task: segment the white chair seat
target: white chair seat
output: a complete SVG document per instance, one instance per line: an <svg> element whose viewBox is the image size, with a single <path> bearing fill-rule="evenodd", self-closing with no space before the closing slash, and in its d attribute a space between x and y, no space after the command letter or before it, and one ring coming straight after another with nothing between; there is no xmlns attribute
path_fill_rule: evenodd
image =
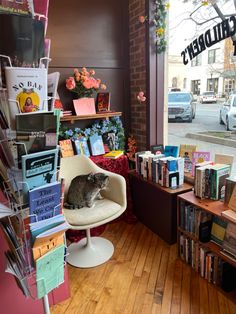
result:
<svg viewBox="0 0 236 314"><path fill-rule="evenodd" d="M96 200L93 207L89 208L90 207L85 207L78 209L76 209L72 210L63 208L64 214L68 223L73 226L81 226L81 229L85 229L82 226L94 224L97 222L100 222L100 224L103 224L103 220L105 220L111 217L116 214L121 210L121 206L119 204L105 198L101 200Z"/></svg>

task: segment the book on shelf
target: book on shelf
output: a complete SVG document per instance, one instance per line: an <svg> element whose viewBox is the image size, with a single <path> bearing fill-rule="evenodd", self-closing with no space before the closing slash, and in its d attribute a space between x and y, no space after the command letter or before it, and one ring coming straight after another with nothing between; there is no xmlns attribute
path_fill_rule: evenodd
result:
<svg viewBox="0 0 236 314"><path fill-rule="evenodd" d="M67 140L61 140L59 141L61 156L64 157L69 157L74 156L74 150L72 145L72 141L69 139L65 139Z"/></svg>
<svg viewBox="0 0 236 314"><path fill-rule="evenodd" d="M193 154L196 150L197 149L197 145L185 144L181 144L180 147L179 152L179 156L183 158L184 158L184 171L187 172L192 172L192 162Z"/></svg>
<svg viewBox="0 0 236 314"><path fill-rule="evenodd" d="M36 188L29 191L29 210L30 222L34 222L47 219L52 217L61 213L61 186L60 182L54 182L45 185L41 187Z"/></svg>
<svg viewBox="0 0 236 314"><path fill-rule="evenodd" d="M26 184L23 184L23 192L25 196L28 196L28 191L37 187L42 186L48 183L56 182L57 163L58 159L58 148L50 150L38 152L22 156L22 168L23 182Z"/></svg>
<svg viewBox="0 0 236 314"><path fill-rule="evenodd" d="M107 132L102 135L103 142L104 144L105 152L109 152L111 150L115 150L115 145L116 141L115 139L116 137L114 132Z"/></svg>
<svg viewBox="0 0 236 314"><path fill-rule="evenodd" d="M113 150L109 152L102 156L105 158L115 159L123 155L125 153L121 150Z"/></svg>
<svg viewBox="0 0 236 314"><path fill-rule="evenodd" d="M75 150L77 155L81 155L81 154L86 156L89 157L90 157L89 147L88 146L87 139L85 137L81 137L77 139L74 142Z"/></svg>
<svg viewBox="0 0 236 314"><path fill-rule="evenodd" d="M34 14L34 9L33 11L34 6L32 5L31 0L13 1L7 1L1 0L0 3L0 13L16 14L17 15L30 16L32 19L32 17Z"/></svg>
<svg viewBox="0 0 236 314"><path fill-rule="evenodd" d="M167 145L166 145L164 149L164 154L166 157L170 156L174 157L178 157L179 155L179 146Z"/></svg>
<svg viewBox="0 0 236 314"><path fill-rule="evenodd" d="M233 189L231 197L230 197L228 205L229 209L230 209L236 212L236 187L233 188L235 189Z"/></svg>
<svg viewBox="0 0 236 314"><path fill-rule="evenodd" d="M211 234L212 219L212 215L211 214L204 211L201 211L200 215L199 230L199 240L202 242L207 242L210 240Z"/></svg>
<svg viewBox="0 0 236 314"><path fill-rule="evenodd" d="M228 220L233 222L236 223L236 212L233 210L229 209L227 210L226 210L221 213L222 217L224 217L228 219Z"/></svg>
<svg viewBox="0 0 236 314"><path fill-rule="evenodd" d="M52 72L54 73L49 73L47 79L47 83L48 95L49 99L48 102L48 106L49 110L52 110L54 107L55 100L59 97L57 93L58 84L60 76L60 72Z"/></svg>
<svg viewBox="0 0 236 314"><path fill-rule="evenodd" d="M103 141L102 136L97 134L93 134L95 135L90 136L90 139L89 137L91 151L93 156L102 155L106 154L105 153Z"/></svg>
<svg viewBox="0 0 236 314"><path fill-rule="evenodd" d="M223 220L219 217L217 216L213 216L211 231L211 241L212 241L220 245L222 245L224 238L225 233L227 225L227 222Z"/></svg>
<svg viewBox="0 0 236 314"><path fill-rule="evenodd" d="M235 186L236 186L236 176L231 176L227 178L226 178L225 195L224 201L227 205L228 204L232 194Z"/></svg>
<svg viewBox="0 0 236 314"><path fill-rule="evenodd" d="M57 147L57 143L58 137L57 133L58 127L58 120L56 115L52 112L40 112L21 114L17 114L15 118L16 120L16 139L19 144L17 145L18 159L18 165L21 169L21 159L22 155L53 149Z"/></svg>
<svg viewBox="0 0 236 314"><path fill-rule="evenodd" d="M222 252L228 254L236 260L236 224L231 222L229 222L226 229L223 242L222 245Z"/></svg>
<svg viewBox="0 0 236 314"><path fill-rule="evenodd" d="M192 176L196 175L195 174L195 165L196 165L203 162L208 161L206 162L210 161L210 152L208 152L196 151L192 153Z"/></svg>
<svg viewBox="0 0 236 314"><path fill-rule="evenodd" d="M97 113L107 112L110 111L110 100L111 94L108 92L101 92L97 94L96 105L96 109Z"/></svg>
<svg viewBox="0 0 236 314"><path fill-rule="evenodd" d="M234 155L225 154L221 154L217 153L215 155L215 163L218 164L226 164L231 166L231 169L234 161Z"/></svg>
<svg viewBox="0 0 236 314"><path fill-rule="evenodd" d="M164 154L164 145L162 144L158 144L156 145L151 145L150 149L152 153L156 155L160 154Z"/></svg>
<svg viewBox="0 0 236 314"><path fill-rule="evenodd" d="M64 280L64 263L65 247L64 245L60 245L36 260L36 272L37 294L37 298L41 298L60 285Z"/></svg>
<svg viewBox="0 0 236 314"><path fill-rule="evenodd" d="M225 195L225 192L226 178L230 176L231 167L227 164L215 164L211 167L210 176L210 183L211 183L210 187L210 191L211 199L215 200L219 200L219 199L223 200Z"/></svg>

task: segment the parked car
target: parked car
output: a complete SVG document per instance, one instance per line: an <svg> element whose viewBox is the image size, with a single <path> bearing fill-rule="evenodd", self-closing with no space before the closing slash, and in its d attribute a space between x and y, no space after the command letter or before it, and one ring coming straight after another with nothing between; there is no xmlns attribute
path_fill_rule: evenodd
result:
<svg viewBox="0 0 236 314"><path fill-rule="evenodd" d="M231 94L225 103L224 102L220 109L220 113L219 120L220 124L225 124L226 128L226 130L236 130L236 94L232 95Z"/></svg>
<svg viewBox="0 0 236 314"><path fill-rule="evenodd" d="M200 97L200 102L203 103L216 103L217 101L216 95L215 92L211 91L206 91L205 93L204 91Z"/></svg>
<svg viewBox="0 0 236 314"><path fill-rule="evenodd" d="M196 110L196 101L193 96L192 93L188 92L169 92L168 95L168 119L171 120L179 120L191 122L195 118Z"/></svg>

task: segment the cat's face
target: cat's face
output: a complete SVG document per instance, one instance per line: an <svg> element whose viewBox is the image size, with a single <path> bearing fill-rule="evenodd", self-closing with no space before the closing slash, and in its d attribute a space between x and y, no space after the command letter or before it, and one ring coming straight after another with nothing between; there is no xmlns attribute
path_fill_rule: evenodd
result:
<svg viewBox="0 0 236 314"><path fill-rule="evenodd" d="M108 186L109 181L109 177L106 174L102 173L96 173L92 175L94 184L99 188L102 189Z"/></svg>

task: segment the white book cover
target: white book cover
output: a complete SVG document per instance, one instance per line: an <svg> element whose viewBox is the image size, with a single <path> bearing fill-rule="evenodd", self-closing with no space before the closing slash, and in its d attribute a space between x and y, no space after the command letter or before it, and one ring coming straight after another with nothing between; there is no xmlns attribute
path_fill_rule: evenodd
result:
<svg viewBox="0 0 236 314"><path fill-rule="evenodd" d="M8 93L9 106L9 110L11 123L11 128L15 130L15 122L14 118L16 113L21 113L41 111L48 111L47 96L48 92L47 83L47 69L43 68L35 68L13 67L5 67L6 80L6 84Z"/></svg>
<svg viewBox="0 0 236 314"><path fill-rule="evenodd" d="M60 72L55 72L48 74L48 94L50 106L49 106L51 111L54 107L54 104L55 100L57 97L57 92L58 84L60 76Z"/></svg>

